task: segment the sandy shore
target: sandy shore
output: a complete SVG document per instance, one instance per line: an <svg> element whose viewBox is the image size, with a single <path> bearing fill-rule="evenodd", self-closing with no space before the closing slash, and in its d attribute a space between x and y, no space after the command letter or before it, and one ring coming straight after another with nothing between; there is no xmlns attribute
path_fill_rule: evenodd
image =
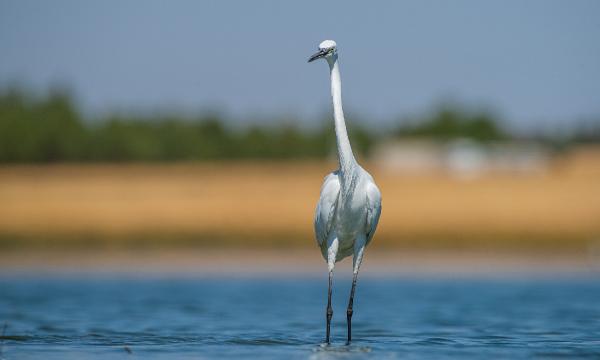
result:
<svg viewBox="0 0 600 360"><path fill-rule="evenodd" d="M15 166L0 167L0 244L24 248L87 248L90 242L109 247L126 247L137 244L160 244L165 248L176 245L236 247L300 247L313 244L313 215L323 177L336 165L323 162L266 163L262 162L221 163ZM582 251L600 239L600 151L582 150L553 163L546 172L526 174L485 174L468 180L443 173L427 173L419 175L400 174L375 164L364 163L376 178L383 195L383 211L375 241L389 248L420 249L492 249L517 251Z"/></svg>
<svg viewBox="0 0 600 360"><path fill-rule="evenodd" d="M201 276L244 276L267 275L271 276L310 275L322 274L326 272L326 266L317 249L313 251L301 249L255 251L236 249L195 249L190 251L177 250L132 252L126 251L72 252L30 251L4 252L0 253L0 270L3 274L19 272L48 274L57 273L115 273L168 275L177 273ZM383 251L370 251L366 256L361 273L367 275L465 275L506 275L526 273L543 275L548 274L560 274L591 273L600 271L600 256L589 254L529 254L466 252L443 252ZM351 271L351 259L346 259L336 267L337 273L349 275Z"/></svg>

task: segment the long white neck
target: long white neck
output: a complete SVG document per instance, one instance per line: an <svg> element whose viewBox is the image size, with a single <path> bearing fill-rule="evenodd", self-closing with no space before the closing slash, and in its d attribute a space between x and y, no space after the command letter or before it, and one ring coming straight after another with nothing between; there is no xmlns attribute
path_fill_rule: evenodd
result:
<svg viewBox="0 0 600 360"><path fill-rule="evenodd" d="M333 104L337 145L339 163L342 176L349 171L353 169L356 162L352 150L348 136L342 107L341 86L341 78L336 54L331 58L328 61L330 67L331 85L331 89Z"/></svg>

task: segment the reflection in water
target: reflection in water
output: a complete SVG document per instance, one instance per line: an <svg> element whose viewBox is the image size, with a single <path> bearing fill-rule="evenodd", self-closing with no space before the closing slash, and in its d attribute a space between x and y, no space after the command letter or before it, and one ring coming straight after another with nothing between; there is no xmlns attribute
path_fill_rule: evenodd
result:
<svg viewBox="0 0 600 360"><path fill-rule="evenodd" d="M351 358L355 356L363 357L364 354L371 352L371 348L367 346L353 345L333 345L321 344L313 349L314 353L308 359L315 360L330 359L345 358L343 359Z"/></svg>

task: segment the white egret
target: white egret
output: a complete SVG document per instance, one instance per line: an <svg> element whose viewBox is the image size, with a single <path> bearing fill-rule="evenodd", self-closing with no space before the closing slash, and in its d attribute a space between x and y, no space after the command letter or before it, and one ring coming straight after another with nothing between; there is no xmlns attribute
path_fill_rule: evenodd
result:
<svg viewBox="0 0 600 360"><path fill-rule="evenodd" d="M377 227L381 211L381 194L371 175L360 166L355 160L347 133L342 106L341 91L341 82L336 43L331 40L325 40L319 46L319 51L309 58L308 62L323 58L329 63L330 73L339 169L326 176L321 189L320 198L317 205L314 223L316 238L323 256L327 262L329 273L328 298L326 314L326 343L330 344L330 328L333 312L331 304L333 273L335 263L352 254L353 258L353 279L347 311L347 344L351 342L351 320L353 312L353 301L359 269L363 258L364 250L371 240Z"/></svg>

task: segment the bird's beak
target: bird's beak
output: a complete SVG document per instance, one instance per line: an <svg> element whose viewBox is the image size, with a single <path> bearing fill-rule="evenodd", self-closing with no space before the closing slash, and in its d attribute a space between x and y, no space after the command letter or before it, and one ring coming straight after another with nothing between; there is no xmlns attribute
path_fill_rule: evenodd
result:
<svg viewBox="0 0 600 360"><path fill-rule="evenodd" d="M309 63L313 61L323 57L327 55L327 51L323 49L321 49L316 53L311 56L308 60Z"/></svg>

